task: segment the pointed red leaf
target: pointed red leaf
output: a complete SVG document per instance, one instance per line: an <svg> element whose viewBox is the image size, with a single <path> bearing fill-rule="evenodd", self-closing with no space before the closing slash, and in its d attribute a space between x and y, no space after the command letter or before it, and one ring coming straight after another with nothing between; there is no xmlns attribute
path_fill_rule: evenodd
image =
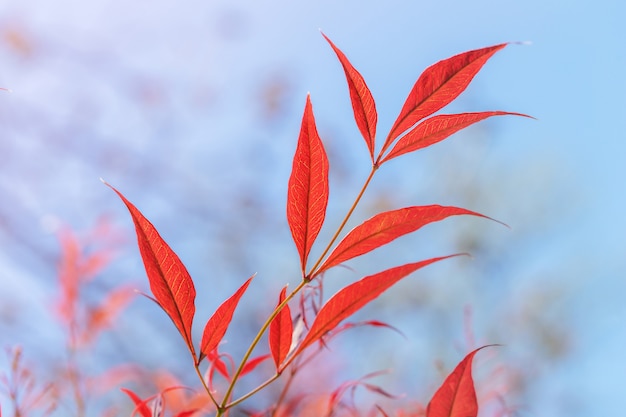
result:
<svg viewBox="0 0 626 417"><path fill-rule="evenodd" d="M399 237L415 231L425 225L456 215L471 215L488 218L484 215L461 208L455 207L435 205L427 206L414 206L381 213L376 215L350 231L337 246L314 275L317 275L341 263L369 252L394 240Z"/></svg>
<svg viewBox="0 0 626 417"><path fill-rule="evenodd" d="M240 374L242 376L252 372L257 367L271 356L272 355L266 354L253 358L249 359L244 366Z"/></svg>
<svg viewBox="0 0 626 417"><path fill-rule="evenodd" d="M328 42L336 54L344 70L347 79L351 101L355 119L358 127L366 142L372 161L374 160L375 139L377 120L377 113L373 97L361 74L355 69L345 55L323 32L322 35Z"/></svg>
<svg viewBox="0 0 626 417"><path fill-rule="evenodd" d="M293 326L291 314L288 304L286 304L270 324L269 339L270 350L277 369L278 370L281 363L286 359L292 344ZM278 306L285 300L286 294L286 287L284 287L279 296Z"/></svg>
<svg viewBox="0 0 626 417"><path fill-rule="evenodd" d="M388 155L381 160L380 164L401 155L421 149L443 140L455 133L473 124L493 116L512 115L530 117L523 114L498 111L488 111L490 112L469 113L442 115L434 116L417 125L415 128L399 139Z"/></svg>
<svg viewBox="0 0 626 417"><path fill-rule="evenodd" d="M235 310L240 300L254 276L252 276L229 298L221 304L207 322L204 330L200 348L201 354L198 360L198 363L218 346L225 334L232 319Z"/></svg>
<svg viewBox="0 0 626 417"><path fill-rule="evenodd" d="M121 390L129 396L135 405L136 407L132 415L138 412L142 417L151 417L152 415L151 411L147 404L147 400L143 400L135 393L129 389L121 388Z"/></svg>
<svg viewBox="0 0 626 417"><path fill-rule="evenodd" d="M195 350L193 345L191 331L195 310L194 302L196 293L193 282L185 266L176 254L161 237L155 227L145 218L141 212L118 191L110 185L105 183L120 197L129 210L135 225L139 248L149 281L151 291L159 305L166 312L181 334L192 354L195 358Z"/></svg>
<svg viewBox="0 0 626 417"><path fill-rule="evenodd" d="M468 51L438 62L425 70L414 85L406 100L398 117L390 131L382 150L383 153L398 136L424 118L443 108L457 97L460 93L464 91L474 77L486 62L490 58L498 51L504 48L506 43L476 50Z"/></svg>
<svg viewBox="0 0 626 417"><path fill-rule="evenodd" d="M394 284L413 272L432 263L455 256L460 256L457 254L444 257L434 258L389 269L384 271L364 278L343 288L333 296L322 306L309 330L292 357L296 357L306 348L320 339L328 332L334 329L339 323L353 314L378 296Z"/></svg>
<svg viewBox="0 0 626 417"><path fill-rule="evenodd" d="M287 217L292 235L301 259L301 267L304 272L308 255L314 242L320 231L324 221L328 201L329 191L328 173L329 167L328 159L321 140L317 131L310 96L307 96L306 104L296 151L294 157L292 170L288 185L287 208Z"/></svg>
<svg viewBox="0 0 626 417"><path fill-rule="evenodd" d="M434 395L427 408L426 417L476 417L478 413L478 406L474 384L472 377L472 362L473 358L478 351L482 349L482 347L468 354L457 366L454 370L446 379Z"/></svg>
<svg viewBox="0 0 626 417"><path fill-rule="evenodd" d="M209 383L212 384L214 372L216 371L226 379L230 379L230 373L228 367L222 358L223 355L228 358L232 363L232 358L228 355L218 353L218 347L210 352L206 356L210 363L209 370Z"/></svg>

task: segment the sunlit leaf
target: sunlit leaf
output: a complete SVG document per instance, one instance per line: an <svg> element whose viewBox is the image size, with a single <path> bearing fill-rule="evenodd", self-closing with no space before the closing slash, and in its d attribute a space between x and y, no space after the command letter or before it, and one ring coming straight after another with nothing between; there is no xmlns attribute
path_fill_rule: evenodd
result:
<svg viewBox="0 0 626 417"><path fill-rule="evenodd" d="M276 366L277 371L279 369L279 365L284 361L288 354L292 343L293 327L291 312L289 306L286 304L281 310L270 324L269 341L271 354ZM278 306L285 300L286 292L286 287L284 287L279 296Z"/></svg>
<svg viewBox="0 0 626 417"><path fill-rule="evenodd" d="M249 359L243 367L240 375L242 376L252 372L261 364L271 357L271 355L269 354L265 354L260 356Z"/></svg>
<svg viewBox="0 0 626 417"><path fill-rule="evenodd" d="M327 301L319 311L308 332L296 350L292 357L296 356L309 346L319 340L328 332L334 329L339 323L353 314L378 296L390 287L413 272L421 268L444 259L459 255L460 254L434 258L389 269L384 271L364 278L343 288Z"/></svg>
<svg viewBox="0 0 626 417"><path fill-rule="evenodd" d="M344 70L347 80L354 116L358 127L364 138L373 163L374 158L375 140L377 120L377 113L374 100L371 92L360 73L355 69L345 55L326 35L322 33L336 54Z"/></svg>
<svg viewBox="0 0 626 417"><path fill-rule="evenodd" d="M455 133L473 124L493 116L512 115L530 117L522 114L498 111L488 111L490 112L469 113L442 115L434 116L424 121L398 140L398 141L388 154L381 160L380 164L399 156L408 153L424 148L443 140Z"/></svg>
<svg viewBox="0 0 626 417"><path fill-rule="evenodd" d="M471 215L488 218L484 215L461 208L455 207L435 205L415 206L384 212L374 216L349 232L337 246L314 275L318 275L332 267L376 249L402 236L415 231L427 224L442 220L453 215Z"/></svg>
<svg viewBox="0 0 626 417"><path fill-rule="evenodd" d="M329 193L328 175L329 165L327 156L316 128L310 97L308 95L296 151L294 156L292 170L288 185L287 206L287 218L292 235L301 259L301 266L303 274L306 267L306 262L312 246L321 229L325 217Z"/></svg>
<svg viewBox="0 0 626 417"><path fill-rule="evenodd" d="M472 361L475 355L482 347L470 353L461 361L450 375L446 379L434 395L427 408L426 417L476 417L478 413L478 406L474 384L472 377Z"/></svg>
<svg viewBox="0 0 626 417"><path fill-rule="evenodd" d="M465 52L435 63L424 71L418 79L408 96L396 120L393 125L381 151L381 156L395 139L422 119L434 113L447 105L466 89L470 82L488 60L498 51L504 48L508 44L501 44L493 46Z"/></svg>
<svg viewBox="0 0 626 417"><path fill-rule="evenodd" d="M176 254L161 237L156 229L133 204L128 201L118 190L105 183L117 193L127 207L134 221L140 251L149 281L151 291L158 303L171 319L181 334L193 356L195 357L195 350L193 345L191 331L195 310L194 302L196 293L193 282L185 266Z"/></svg>
<svg viewBox="0 0 626 417"><path fill-rule="evenodd" d="M235 310L241 298L245 292L254 276L252 276L229 298L221 304L207 322L205 326L201 343L201 354L197 362L200 362L206 356L216 348L223 338L232 319Z"/></svg>
<svg viewBox="0 0 626 417"><path fill-rule="evenodd" d="M129 389L121 388L121 390L129 396L135 405L135 409L132 415L139 413L143 417L152 417L151 411L147 404L147 400L142 400L139 396Z"/></svg>

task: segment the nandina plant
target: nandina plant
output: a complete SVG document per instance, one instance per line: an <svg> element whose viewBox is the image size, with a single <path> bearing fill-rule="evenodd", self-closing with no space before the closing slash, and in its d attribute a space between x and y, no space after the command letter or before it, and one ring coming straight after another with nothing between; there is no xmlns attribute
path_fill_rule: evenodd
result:
<svg viewBox="0 0 626 417"><path fill-rule="evenodd" d="M381 142L377 138L377 112L374 99L364 79L340 49L323 34L337 56L345 73L356 124L369 154L370 173L328 243L317 241L326 216L329 197L329 160L316 126L311 97L307 97L287 192L287 220L299 257L299 284L289 292L286 288L277 290L277 301L236 366L228 366L233 357L219 349L238 304L255 277L247 278L233 295L223 302L206 322L199 344L193 337L196 292L193 280L178 256L161 237L150 221L120 192L112 187L128 209L135 225L139 249L146 270L153 299L171 319L189 351L190 367L197 374L206 398L206 407L175 410L177 417L214 412L217 417L228 415L231 410L284 375L287 380L279 397L271 407L256 414L274 416L298 415L297 406L288 402L287 392L292 378L335 335L355 325L344 321L395 284L423 267L461 254L453 254L405 264L378 272L351 283L324 302L313 296L327 271L389 243L426 225L452 216L467 215L491 218L464 208L436 205L405 207L379 213L344 234L344 229L377 171L392 160L432 145L475 123L495 116L512 115L529 117L522 114L499 111L433 115L450 103L462 93L487 61L508 44L501 44L462 53L436 63L423 72L411 90L390 130ZM427 417L476 417L478 407L472 375L472 360L480 348L467 354L435 393L424 412ZM151 398L143 399L131 390L124 390L136 405L135 412L144 417L162 415L164 392L181 388L171 387ZM238 381L247 374L259 370L258 364L272 360L274 372L262 383L245 394L237 391ZM340 389L331 395L327 409L319 411L320 417L333 415ZM319 256L311 260L310 255L314 243L324 248ZM297 295L299 314L294 316L290 304ZM267 351L258 346L266 333L269 344ZM216 388L215 379L218 375L226 381L222 389ZM395 415L377 406L373 412L385 416ZM359 324L376 326L383 324L373 321Z"/></svg>

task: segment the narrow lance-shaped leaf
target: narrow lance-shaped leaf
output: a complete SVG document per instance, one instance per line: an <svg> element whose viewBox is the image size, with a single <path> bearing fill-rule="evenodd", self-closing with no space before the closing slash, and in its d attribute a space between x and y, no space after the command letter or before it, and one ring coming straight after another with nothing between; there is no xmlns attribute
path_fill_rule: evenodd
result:
<svg viewBox="0 0 626 417"><path fill-rule="evenodd" d="M475 355L482 347L468 354L457 366L454 370L446 379L434 395L427 408L426 417L476 417L478 413L478 406L474 384L472 377L472 361Z"/></svg>
<svg viewBox="0 0 626 417"><path fill-rule="evenodd" d="M301 267L304 274L308 256L312 246L320 231L324 221L328 202L329 190L328 174L329 168L328 159L321 140L317 131L309 95L307 99L298 142L294 157L292 170L288 184L287 207L287 218L292 235L301 259Z"/></svg>
<svg viewBox="0 0 626 417"><path fill-rule="evenodd" d="M377 120L377 113L374 100L371 92L362 76L352 65L345 55L326 35L322 33L336 54L344 70L347 80L354 116L358 127L364 138L373 163L374 158L375 140Z"/></svg>
<svg viewBox="0 0 626 417"><path fill-rule="evenodd" d="M447 105L462 93L489 58L493 56L496 52L504 48L506 43L462 53L436 63L425 70L414 85L405 102L398 117L392 127L383 147L382 154L398 136L424 118L434 113Z"/></svg>
<svg viewBox="0 0 626 417"><path fill-rule="evenodd" d="M185 266L176 254L161 237L155 227L144 217L142 213L119 192L113 187L105 183L119 196L127 207L135 225L139 248L149 281L151 291L159 305L166 312L181 334L193 356L195 357L195 351L192 340L191 331L195 310L194 303L196 294L193 282Z"/></svg>
<svg viewBox="0 0 626 417"><path fill-rule="evenodd" d="M309 346L317 341L347 318L376 298L383 292L408 275L421 268L444 259L459 255L460 254L434 258L389 269L384 271L364 278L343 288L328 300L319 311L309 331L296 350L292 357L296 357Z"/></svg>
<svg viewBox="0 0 626 417"><path fill-rule="evenodd" d="M405 135L399 139L388 155L381 160L380 164L401 155L422 149L447 138L453 134L473 124L493 116L512 115L530 117L524 114L498 111L490 111L486 112L469 113L442 115L434 116L422 122Z"/></svg>
<svg viewBox="0 0 626 417"><path fill-rule="evenodd" d="M131 417L139 413L143 417L152 417L152 414L147 404L147 400L143 400L135 393L129 389L121 388L121 390L129 396L135 405L135 409Z"/></svg>
<svg viewBox="0 0 626 417"><path fill-rule="evenodd" d="M265 361L270 358L271 354L265 354L257 357L251 358L250 358L243 367L240 375L243 376L252 372L261 364Z"/></svg>
<svg viewBox="0 0 626 417"><path fill-rule="evenodd" d="M252 276L229 298L221 304L207 322L204 330L200 348L201 352L198 363L207 356L216 348L223 338L227 330L239 301L245 292L254 276Z"/></svg>
<svg viewBox="0 0 626 417"><path fill-rule="evenodd" d="M457 207L434 205L427 206L415 206L384 212L376 215L350 231L337 246L314 275L317 275L341 263L364 254L384 245L402 236L415 231L427 224L442 220L453 215L472 215L487 218L489 217L472 211Z"/></svg>
<svg viewBox="0 0 626 417"><path fill-rule="evenodd" d="M285 360L289 352L292 343L293 327L291 312L287 303L281 310L270 324L269 337L269 342L271 354L276 366L277 371L279 369L279 365ZM279 296L278 306L285 300L286 294L286 287L284 287Z"/></svg>

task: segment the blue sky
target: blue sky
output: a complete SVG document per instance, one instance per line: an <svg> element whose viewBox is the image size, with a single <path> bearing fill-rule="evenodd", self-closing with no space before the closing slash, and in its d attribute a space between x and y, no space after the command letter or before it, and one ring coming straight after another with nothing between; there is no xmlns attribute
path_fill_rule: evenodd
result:
<svg viewBox="0 0 626 417"><path fill-rule="evenodd" d="M147 211L192 270L200 273L208 263L220 272L281 274L295 265L280 256L290 245L284 223L284 192L305 96L310 91L319 127L341 171L337 187L338 208L349 196L341 194L362 180L366 153L353 122L343 72L318 30L332 38L364 76L377 100L380 133L389 128L412 84L427 65L460 52L502 42L519 42L496 54L450 111L506 110L531 114L537 121L503 118L471 131L468 139L452 139L381 174L379 194L385 196L385 183L400 194L391 203L414 204L426 193L438 202L466 203L513 226L510 232L476 225L490 260L464 270L473 282L448 291L433 284L430 305L475 303L477 328L505 338L514 358L533 358L533 344L490 315L490 307L533 312L521 299L553 290L560 296L537 304L535 315L562 324L571 338L571 351L551 364L543 355L530 406L521 415L545 416L614 415L625 392L621 382L626 372L624 318L626 224L622 215L626 149L624 138L626 82L625 6L619 1L580 2L550 1L438 1L199 2L94 0L89 2L10 0L0 4L0 26L2 30L0 85L13 91L1 97L3 129L0 151L5 153L0 178L0 200L5 202L0 238L3 249L3 304L44 300L54 287L47 278L57 252L54 232L61 223L84 229L105 213L125 228L131 228L118 202L97 179L102 176ZM236 266L224 263L221 218L242 203L248 219L269 219L285 246L265 247L261 235L246 231L250 224L233 220L227 225L241 234L229 239L228 248L247 260ZM130 268L134 279L142 274L131 244L115 272ZM263 116L263 98L275 91L280 100L277 116ZM483 198L460 198L469 176ZM193 214L186 220L170 221L182 208ZM443 235L449 240L462 225L454 222ZM217 289L227 295L235 284L220 282ZM12 339L24 336L7 324ZM464 273L463 265L441 272ZM29 308L34 319L45 312ZM240 189L255 190L242 199ZM427 357L418 363L427 366L434 359ZM437 241L434 247L451 248ZM565 403L576 400L572 410Z"/></svg>

